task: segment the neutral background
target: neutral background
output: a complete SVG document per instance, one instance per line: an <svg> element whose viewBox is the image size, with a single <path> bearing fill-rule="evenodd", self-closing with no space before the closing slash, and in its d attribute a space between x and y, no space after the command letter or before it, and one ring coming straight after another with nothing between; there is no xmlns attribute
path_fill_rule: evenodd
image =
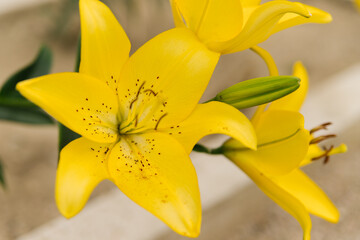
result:
<svg viewBox="0 0 360 240"><path fill-rule="evenodd" d="M308 68L312 86L304 111L307 125L311 127L327 121L335 121L331 132L338 134L338 138L326 144L346 142L350 150L347 154L333 157L327 165L316 163L304 169L331 197L341 212L340 224L334 225L313 217L313 239L344 240L360 239L360 206L359 147L360 143L359 114L360 66L360 15L349 1L317 0L303 2L319 7L332 13L334 20L331 24L299 26L277 34L261 45L271 52L278 64L281 74L290 74L293 62L301 59ZM57 156L57 127L36 127L2 121L0 125L0 156L5 166L5 173L8 186L6 191L0 190L0 239L14 239L21 236L25 239L55 239L92 239L88 236L106 236L110 239L135 239L135 235L143 234L141 239L183 239L168 230L157 220L135 206L137 216L133 219L138 223L142 219L152 219L141 223L141 229L127 227L122 229L119 224L129 217L120 213L131 202L119 194L112 198L115 187L105 181L98 187L89 206L84 209L77 220L64 221L56 209L53 196ZM301 230L297 222L270 200L238 170L223 158L212 159L205 155L195 154L193 160L198 170L203 199L216 199L204 211L201 239L213 240L224 239L260 240L301 239ZM0 0L0 83L4 82L10 75L33 59L41 44L47 43L54 52L54 63L53 72L72 71L79 27L76 1L38 0ZM164 0L135 0L129 5L122 1L109 1L105 1L115 13L132 42L132 52L153 36L173 26L168 2ZM223 56L214 74L204 99L208 99L222 89L239 81L266 75L267 71L263 62L249 50L240 53ZM225 175L215 175L220 162L228 180L235 179L240 183L233 184L226 193L222 194ZM119 203L123 204L106 215L100 206ZM96 219L106 224L93 225ZM116 231L117 225L123 232ZM104 235L112 230L114 234ZM151 231L159 226L159 231Z"/></svg>

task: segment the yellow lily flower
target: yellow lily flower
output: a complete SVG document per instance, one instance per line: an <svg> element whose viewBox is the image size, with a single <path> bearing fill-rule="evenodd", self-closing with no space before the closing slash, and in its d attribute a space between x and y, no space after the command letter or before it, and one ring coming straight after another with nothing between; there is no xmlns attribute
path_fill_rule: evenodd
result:
<svg viewBox="0 0 360 240"><path fill-rule="evenodd" d="M360 11L360 0L355 0L355 4L357 7L358 11Z"/></svg>
<svg viewBox="0 0 360 240"><path fill-rule="evenodd" d="M194 238L199 234L201 221L201 205L196 173L188 155L197 141L206 134L225 133L236 138L250 148L256 148L256 138L250 122L245 116L231 106L217 102L197 104L206 87L219 58L219 54L208 50L196 37L194 33L187 29L173 29L157 36L145 44L129 58L130 43L124 31L108 7L97 0L80 0L81 34L81 61L79 73L61 73L48 75L19 83L16 88L27 98L42 108L64 125L83 136L69 144L61 151L56 180L56 202L60 212L67 218L73 217L84 207L92 191L101 181L108 179L115 183L124 194L163 221L178 233Z"/></svg>
<svg viewBox="0 0 360 240"><path fill-rule="evenodd" d="M314 129L309 133L304 127L304 121L302 116L299 112L301 106L305 98L308 87L308 77L305 69L301 63L297 63L294 68L294 75L301 79L301 85L299 89L291 94L270 104L266 111L263 106L259 107L252 120L258 139L258 151L248 150L240 143L236 140L232 139L225 143L223 147L226 156L240 168L257 184L260 189L285 210L298 220L303 229L304 239L309 240L310 238L311 224L310 213L329 221L335 223L339 220L339 212L331 201L321 189L303 172L298 168L325 156L325 161L328 161L328 156L338 153L342 153L346 151L346 146L343 144L336 148L332 148L327 150L323 150L316 144L331 135L315 138L313 137L313 133L318 130L326 128L326 124ZM277 72L271 58L260 53L260 55L266 59L271 72Z"/></svg>
<svg viewBox="0 0 360 240"><path fill-rule="evenodd" d="M307 23L329 23L332 19L331 15L326 12L314 7L299 3L296 3L283 0L276 0L260 4L261 0L199 0L195 1L191 0L170 0L172 8L174 20L176 27L183 27L191 29L206 46L214 51L224 54L232 53L244 50L252 47L266 40L270 35L290 27Z"/></svg>

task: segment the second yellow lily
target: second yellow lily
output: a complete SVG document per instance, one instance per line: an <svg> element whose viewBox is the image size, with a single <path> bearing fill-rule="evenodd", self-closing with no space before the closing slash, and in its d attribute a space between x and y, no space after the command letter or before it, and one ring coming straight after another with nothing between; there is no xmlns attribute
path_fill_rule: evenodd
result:
<svg viewBox="0 0 360 240"><path fill-rule="evenodd" d="M299 3L281 0L270 1L260 5L261 0L199 0L195 1L191 0L170 0L176 27L191 29L204 44L210 49L216 52L223 54L238 52L252 47L264 41L271 35L290 27L307 23L329 23L332 19L331 15L326 12L314 7Z"/></svg>
<svg viewBox="0 0 360 240"><path fill-rule="evenodd" d="M339 212L323 191L303 172L299 168L316 160L323 157L328 158L331 154L341 153L346 151L346 146L343 144L336 148L332 148L327 150L323 150L316 144L321 140L326 139L326 137L315 138L304 127L304 120L302 116L299 112L301 105L305 98L308 86L308 79L306 71L301 63L296 63L293 75L301 78L301 86L297 91L281 99L277 100L270 104L267 110L262 106L258 108L258 110L252 120L258 139L258 151L248 150L239 142L233 139L225 143L223 147L226 156L240 168L257 184L260 189L285 210L298 220L304 231L304 240L310 240L311 222L309 214L310 213L323 218L331 222L337 222L339 218ZM325 127L325 124L311 131L312 133Z"/></svg>

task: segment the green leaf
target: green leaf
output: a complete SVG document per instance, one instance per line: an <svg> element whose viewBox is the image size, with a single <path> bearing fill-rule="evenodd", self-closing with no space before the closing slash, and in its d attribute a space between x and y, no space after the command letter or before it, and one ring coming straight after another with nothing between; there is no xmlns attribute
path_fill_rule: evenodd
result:
<svg viewBox="0 0 360 240"><path fill-rule="evenodd" d="M80 136L80 135L67 128L63 125L60 122L59 124L59 152L69 143L74 140L82 136Z"/></svg>
<svg viewBox="0 0 360 240"><path fill-rule="evenodd" d="M6 186L5 178L4 175L4 171L3 166L1 160L0 163L0 186L1 184L4 189Z"/></svg>
<svg viewBox="0 0 360 240"><path fill-rule="evenodd" d="M15 107L5 106L0 104L0 119L31 124L52 124L54 123L53 119L48 116L45 112L40 109L36 108L22 107Z"/></svg>
<svg viewBox="0 0 360 240"><path fill-rule="evenodd" d="M82 136L80 136L80 135L67 128L63 125L60 122L59 124L59 153L67 144L76 139ZM76 59L75 66L75 72L78 72L79 70L80 65L81 49L81 39L79 38L78 42L78 46Z"/></svg>
<svg viewBox="0 0 360 240"><path fill-rule="evenodd" d="M210 101L218 101L226 103L235 107L239 109L242 109L264 104L276 100L289 94L293 92L300 87L300 79L296 77L292 76L271 76L269 77L257 78L241 82L230 87L222 91L213 99Z"/></svg>
<svg viewBox="0 0 360 240"><path fill-rule="evenodd" d="M37 77L44 75L49 74L51 68L52 60L52 54L50 49L45 46L42 46L37 56L33 62L29 65L13 75L7 80L3 86L0 91L0 119L25 123L38 124L50 124L54 122L53 119L37 106L30 102L22 96L20 94L15 88L17 83L21 81Z"/></svg>

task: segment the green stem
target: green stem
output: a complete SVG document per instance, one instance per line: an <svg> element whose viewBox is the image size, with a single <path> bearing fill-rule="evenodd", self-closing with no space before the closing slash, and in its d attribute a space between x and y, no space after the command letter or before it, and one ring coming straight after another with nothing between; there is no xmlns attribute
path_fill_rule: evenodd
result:
<svg viewBox="0 0 360 240"><path fill-rule="evenodd" d="M81 57L81 37L80 35L78 41L77 52L75 66L74 72L79 72L80 63Z"/></svg>

